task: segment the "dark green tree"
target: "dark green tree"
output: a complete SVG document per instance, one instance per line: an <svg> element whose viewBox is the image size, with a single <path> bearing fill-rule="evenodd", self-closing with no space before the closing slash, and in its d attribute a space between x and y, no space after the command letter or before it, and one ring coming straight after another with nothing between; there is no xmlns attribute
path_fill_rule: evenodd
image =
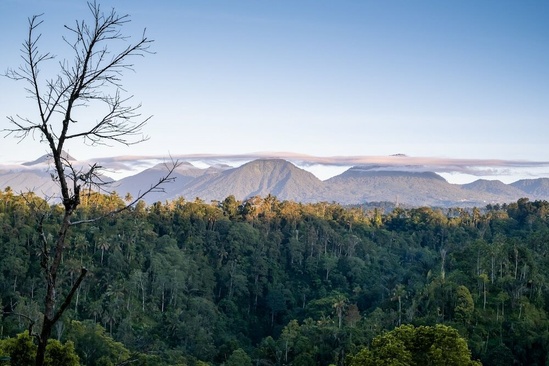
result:
<svg viewBox="0 0 549 366"><path fill-rule="evenodd" d="M105 330L101 325L88 321L82 322L72 321L67 332L67 338L73 342L82 363L88 366L95 366L112 364L115 365L130 359L130 352L125 348L123 344L114 340Z"/></svg>

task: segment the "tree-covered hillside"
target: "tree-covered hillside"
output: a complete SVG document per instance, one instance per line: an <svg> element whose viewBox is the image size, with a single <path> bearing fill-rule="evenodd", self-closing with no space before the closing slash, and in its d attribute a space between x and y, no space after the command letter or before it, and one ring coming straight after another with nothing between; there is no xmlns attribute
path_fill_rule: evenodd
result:
<svg viewBox="0 0 549 366"><path fill-rule="evenodd" d="M63 258L60 292L70 290L83 264L89 272L61 321L55 326L55 337L78 354L82 365L211 365L347 365L369 355L398 326L408 324L424 329L441 329L454 337L453 328L465 339L474 359L485 365L546 364L549 341L548 271L549 202L522 199L512 204L471 209L396 208L386 214L383 209L341 206L333 203L302 204L269 196L238 203L232 196L221 202L185 201L179 200L147 206L142 202L132 209L98 221L85 222L126 204L118 195L92 195L83 199L73 221L83 220L82 224L74 225ZM0 326L2 339L35 329L42 318L40 313L44 292L38 233L56 227L58 206L51 206L33 194L17 195L9 190L0 193L0 290L3 313ZM6 356L7 348L0 343L0 356ZM405 329L394 334L407 334Z"/></svg>

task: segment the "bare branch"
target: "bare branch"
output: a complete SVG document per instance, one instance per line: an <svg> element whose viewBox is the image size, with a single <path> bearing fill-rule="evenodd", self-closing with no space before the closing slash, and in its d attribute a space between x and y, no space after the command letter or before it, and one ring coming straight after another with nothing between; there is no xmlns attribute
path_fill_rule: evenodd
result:
<svg viewBox="0 0 549 366"><path fill-rule="evenodd" d="M63 36L63 40L70 48L74 57L72 62L65 60L59 62L60 73L55 77L41 82L39 78L42 63L54 59L52 54L39 52L38 47L41 37L37 30L42 23L41 15L34 16L29 19L29 29L28 36L21 49L23 62L19 69L9 69L4 75L14 80L22 80L28 83L27 93L37 102L39 115L37 120L25 117L8 117L12 127L0 130L23 140L36 131L40 133L40 140L47 141L50 147L60 153L67 139L81 137L91 145L105 145L110 141L127 145L131 145L148 139L140 132L150 117L137 121L142 116L137 112L142 105L132 106L128 105L132 97L120 97L123 90L121 79L125 70L133 70L132 57L153 53L148 49L153 41L147 38L145 33L134 43L127 44L129 39L121 34L121 27L130 21L129 16L117 14L114 9L105 14L97 3L91 1L88 5L92 16L92 22L78 21L72 26L65 26L71 35L72 40ZM77 108L91 105L93 102L106 106L108 111L103 117L86 128L86 124L79 124L80 131L69 132L69 125L73 124L70 129L76 128L74 114ZM113 94L104 94L106 88L114 87ZM127 43L116 50L115 46Z"/></svg>
<svg viewBox="0 0 549 366"><path fill-rule="evenodd" d="M29 322L28 331L29 336L34 337L38 337L39 335L33 332L33 328L36 323L36 320L24 314L15 312L8 312L0 310L0 314L5 315L17 316L21 317L25 319Z"/></svg>
<svg viewBox="0 0 549 366"><path fill-rule="evenodd" d="M118 91L114 97L106 97L100 98L110 107L110 111L100 120L88 130L79 132L74 134L70 134L65 137L66 139L83 138L92 145L104 145L108 141L114 141L122 144L129 145L135 144L149 139L141 134L142 129L151 117L147 118L141 122L133 124L132 120L141 116L137 111L142 106L132 107L124 106L125 102L129 101L131 97L122 100ZM129 141L127 136L142 136L134 141Z"/></svg>
<svg viewBox="0 0 549 366"><path fill-rule="evenodd" d="M172 160L170 164L165 164L167 170L167 174L161 178L154 184L144 191L139 193L137 197L123 207L119 209L111 211L103 215L94 218L82 220L74 221L70 223L72 226L82 224L88 223L92 223L103 219L107 217L113 216L129 209L135 205L147 195L151 193L164 192L163 185L174 181L173 173L176 168L180 166L180 162Z"/></svg>
<svg viewBox="0 0 549 366"><path fill-rule="evenodd" d="M57 322L64 312L68 307L72 301L72 299L78 288L86 275L88 271L87 269L83 267L79 276L75 282L71 289L65 298L59 309L55 314L52 320L52 324L53 323Z"/></svg>
<svg viewBox="0 0 549 366"><path fill-rule="evenodd" d="M72 55L72 61L64 60L58 62L59 72L53 77L42 77L41 72L42 65L56 57L50 53L39 50L41 35L38 30L42 22L40 14L29 18L29 31L21 49L22 65L17 69L9 69L5 74L9 79L25 82L25 90L37 106L37 115L33 117L20 116L8 117L9 127L0 129L6 136L11 135L21 140L26 139L29 135L47 143L51 154L53 165L52 179L59 184L60 194L64 210L54 237L48 234L44 228L45 214L39 218L38 233L41 242L40 263L45 279L45 289L43 316L36 355L36 365L43 365L47 341L51 334L52 328L69 306L87 271L84 267L79 277L62 302L56 296L59 284L57 277L62 265L63 254L67 246L71 226L80 223L97 221L103 217L120 213L139 201L148 193L158 191L162 184L174 180L171 176L179 162L172 162L167 175L141 194L130 204L96 219L71 222L74 212L80 204L81 187L101 188L105 183L97 172L102 168L94 163L87 169L75 167L64 154L65 144L79 137L91 145L106 145L111 142L129 145L146 140L141 131L151 117L143 118L138 111L142 105L130 105L131 97L123 97L122 77L125 71L133 69L132 58L150 53L149 48L152 41L146 37L145 32L133 44L121 31L121 27L130 21L129 16L117 14L114 10L104 13L98 4L94 1L88 3L92 21L77 21L71 26L64 26L70 36L62 38ZM77 121L79 109L93 106L93 111L103 111L89 120Z"/></svg>

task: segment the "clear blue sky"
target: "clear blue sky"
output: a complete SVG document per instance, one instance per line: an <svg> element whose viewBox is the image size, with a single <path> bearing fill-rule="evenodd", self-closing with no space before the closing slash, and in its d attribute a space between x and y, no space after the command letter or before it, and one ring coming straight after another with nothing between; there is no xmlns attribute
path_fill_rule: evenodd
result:
<svg viewBox="0 0 549 366"><path fill-rule="evenodd" d="M136 37L145 26L156 54L136 60L135 73L126 74L124 86L143 104L142 113L155 115L145 130L151 141L133 147L93 148L77 145L69 146L70 153L78 158L135 154L235 154L265 151L284 151L321 156L380 156L401 153L411 156L549 161L549 0L442 1L347 1L343 0L163 1L100 1L105 10L115 6L118 12L131 14L132 23L124 29ZM0 4L0 71L20 65L18 48L26 35L28 16L44 12L43 41L40 47L62 57L68 52L61 38L64 26L89 15L85 1L63 0L3 0ZM32 117L37 112L26 102L23 83L0 78L0 116L20 114ZM9 137L0 141L0 161L30 160L42 154L46 147L30 140L19 143Z"/></svg>

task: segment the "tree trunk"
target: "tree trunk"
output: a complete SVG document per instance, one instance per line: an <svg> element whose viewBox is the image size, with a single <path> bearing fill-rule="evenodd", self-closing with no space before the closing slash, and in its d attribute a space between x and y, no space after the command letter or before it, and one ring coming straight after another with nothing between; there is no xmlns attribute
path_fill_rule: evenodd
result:
<svg viewBox="0 0 549 366"><path fill-rule="evenodd" d="M401 296L398 296L398 304L399 314L398 325L399 327L402 323L401 321L402 315L402 305Z"/></svg>
<svg viewBox="0 0 549 366"><path fill-rule="evenodd" d="M113 11L104 15L99 5L94 1L87 4L92 16L91 22L77 21L74 28L67 27L76 37L75 43L70 44L76 55L74 61L64 60L60 62L61 72L53 82L39 79L38 75L43 63L53 59L49 52L40 52L37 45L41 35L35 32L42 22L39 15L29 18L28 38L24 41L22 51L23 65L17 69L8 69L5 76L13 80L23 80L31 84L26 90L37 104L39 117L7 117L13 126L2 131L12 134L22 140L31 135L39 140L47 143L52 156L55 174L51 176L59 186L59 192L64 208L64 215L54 243L49 243L47 231L42 227L43 215L39 221L39 233L42 243L40 263L46 282L46 294L44 298L43 323L38 334L32 332L32 323L28 333L37 337L38 345L35 365L40 366L44 365L46 346L53 328L70 304L88 270L82 268L80 276L65 297L61 297L57 275L60 270L70 225L96 221L107 215L71 223L70 218L80 203L80 186L104 184L97 176L98 165L93 164L87 172L80 171L72 166L63 152L66 143L77 138L94 145L112 141L127 145L147 140L139 133L150 117L142 121L134 121L141 115L136 112L140 106L132 107L125 104L128 99L120 96L119 78L124 70L131 69L133 65L126 58L145 55L152 41L143 36L117 53L104 57L108 52L105 43L127 39L117 29L127 21L127 15L120 15ZM79 129L73 124L75 110L88 104L91 100L109 108L109 112L89 128ZM113 210L109 215L120 213L140 201L143 196L159 187L163 183L174 180L170 177L178 163L168 170L168 174L123 208ZM100 256L103 262L104 252L104 247ZM109 87L106 92L102 90L105 85ZM112 85L115 93L110 95ZM59 296L56 301L56 292Z"/></svg>
<svg viewBox="0 0 549 366"><path fill-rule="evenodd" d="M43 322L41 331L38 337L38 343L37 352L35 360L35 366L42 366L44 363L47 342L51 335L53 327L71 303L73 297L87 273L87 269L82 267L80 275L67 295L58 310L55 312L55 291L56 287L55 278L59 263L58 262L57 267L48 267L47 276L47 290L45 300L45 308ZM65 236L60 234L64 241Z"/></svg>
<svg viewBox="0 0 549 366"><path fill-rule="evenodd" d="M54 323L45 315L43 320L43 324L42 329L40 335L38 339L38 344L36 356L35 361L35 366L42 366L44 363L47 343L51 335L52 329Z"/></svg>
<svg viewBox="0 0 549 366"><path fill-rule="evenodd" d="M514 275L514 279L517 279L518 265L518 249L516 248L514 249L515 259L515 264Z"/></svg>

